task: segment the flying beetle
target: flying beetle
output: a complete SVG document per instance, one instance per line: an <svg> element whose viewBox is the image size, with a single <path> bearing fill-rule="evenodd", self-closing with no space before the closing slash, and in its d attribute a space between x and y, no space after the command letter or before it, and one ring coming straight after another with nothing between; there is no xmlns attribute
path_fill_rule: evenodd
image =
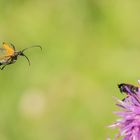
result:
<svg viewBox="0 0 140 140"><path fill-rule="evenodd" d="M24 54L24 51L28 50L26 49L37 47L41 49L42 51L42 47L40 45L36 45L26 48L22 49L24 50L18 51L16 50L15 46L11 43L8 44L8 43L3 42L2 47L0 47L0 69L2 70L8 65L12 64L16 62L19 56L22 56L26 58L30 66L30 61L28 57Z"/></svg>

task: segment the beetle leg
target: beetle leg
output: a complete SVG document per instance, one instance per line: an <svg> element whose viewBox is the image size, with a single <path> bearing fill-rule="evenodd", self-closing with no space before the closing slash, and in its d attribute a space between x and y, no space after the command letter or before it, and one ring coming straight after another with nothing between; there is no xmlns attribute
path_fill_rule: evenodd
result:
<svg viewBox="0 0 140 140"><path fill-rule="evenodd" d="M14 50L15 52L15 46L11 43L10 43Z"/></svg>
<svg viewBox="0 0 140 140"><path fill-rule="evenodd" d="M12 62L8 62L7 64L3 65L0 69L3 70L7 65L14 64Z"/></svg>
<svg viewBox="0 0 140 140"><path fill-rule="evenodd" d="M8 64L4 65L0 68L2 71Z"/></svg>
<svg viewBox="0 0 140 140"><path fill-rule="evenodd" d="M2 70L8 65L12 64L13 62L13 60L9 60L12 58L9 58L5 64L1 67L0 68Z"/></svg>

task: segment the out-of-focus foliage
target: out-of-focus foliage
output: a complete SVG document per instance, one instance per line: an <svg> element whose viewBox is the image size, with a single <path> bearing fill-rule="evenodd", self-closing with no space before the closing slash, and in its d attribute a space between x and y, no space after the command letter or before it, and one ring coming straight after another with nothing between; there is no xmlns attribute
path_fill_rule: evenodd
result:
<svg viewBox="0 0 140 140"><path fill-rule="evenodd" d="M116 110L112 96L123 97L118 93L117 85L121 82L129 82L134 83L140 76L140 1L125 1L120 0L114 1L102 0L98 1L92 0L20 0L22 1L15 0L11 1L0 0L0 42L12 42L18 50L37 44L41 45L44 48L42 52L38 49L27 50L26 55L31 59L31 66L29 67L25 59L21 57L15 64L7 66L3 71L0 71L0 140L103 140L108 136L112 136L114 132L105 127L114 121L114 116L111 111Z"/></svg>

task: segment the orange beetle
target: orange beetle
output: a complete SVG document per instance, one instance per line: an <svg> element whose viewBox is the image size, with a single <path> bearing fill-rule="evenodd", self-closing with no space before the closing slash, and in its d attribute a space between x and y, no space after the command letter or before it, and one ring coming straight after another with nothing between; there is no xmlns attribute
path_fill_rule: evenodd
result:
<svg viewBox="0 0 140 140"><path fill-rule="evenodd" d="M27 60L30 66L30 61L26 55L25 56L24 51L30 48L37 47L39 47L42 51L42 47L39 45L32 46L24 49L20 51L16 51L15 47L11 42L10 45L7 43L3 42L3 44L1 48L0 49L0 66L3 66L1 67L0 68L2 70L8 65L15 63L17 60L18 56L24 56Z"/></svg>

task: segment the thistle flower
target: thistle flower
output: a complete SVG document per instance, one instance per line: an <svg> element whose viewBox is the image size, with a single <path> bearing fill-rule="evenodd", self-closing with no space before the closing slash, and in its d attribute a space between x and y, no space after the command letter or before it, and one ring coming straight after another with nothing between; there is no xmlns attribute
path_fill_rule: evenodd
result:
<svg viewBox="0 0 140 140"><path fill-rule="evenodd" d="M117 102L117 104L116 105L122 110L118 112L115 112L120 118L113 124L108 127L114 128L118 128L119 129L119 133L116 136L114 140L119 140L117 139L122 138L122 140L140 140L140 88L129 84L123 84L125 83L118 85L120 92L122 92L126 94L126 97L122 100L116 98ZM138 81L139 83L140 85L140 81Z"/></svg>

